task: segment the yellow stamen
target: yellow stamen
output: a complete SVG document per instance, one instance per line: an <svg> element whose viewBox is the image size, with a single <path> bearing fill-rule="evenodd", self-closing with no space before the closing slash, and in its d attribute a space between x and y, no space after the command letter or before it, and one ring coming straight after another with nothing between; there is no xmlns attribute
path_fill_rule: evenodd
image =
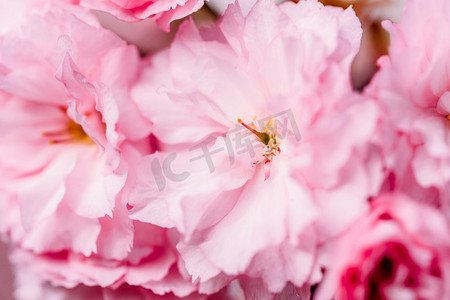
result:
<svg viewBox="0 0 450 300"><path fill-rule="evenodd" d="M264 128L264 132L260 132L253 128L243 123L241 119L236 120L247 129L258 137L259 139L265 146L262 152L263 159L253 162L253 167L261 163L266 163L264 164L270 163L274 156L278 155L280 153L280 149L279 144L276 138L276 132L273 131L275 130L272 126L276 123L273 121L267 121L266 125L268 125Z"/></svg>
<svg viewBox="0 0 450 300"><path fill-rule="evenodd" d="M243 123L241 119L238 119L238 123L239 123L242 125L258 137L262 143L266 145L268 144L270 140L270 136L266 133L262 132L258 132L258 131L252 128L244 123Z"/></svg>
<svg viewBox="0 0 450 300"><path fill-rule="evenodd" d="M67 123L66 129L62 130L43 132L42 136L49 138L49 144L54 145L54 144L67 143L93 144L94 142L84 131L81 125L78 124L72 120Z"/></svg>

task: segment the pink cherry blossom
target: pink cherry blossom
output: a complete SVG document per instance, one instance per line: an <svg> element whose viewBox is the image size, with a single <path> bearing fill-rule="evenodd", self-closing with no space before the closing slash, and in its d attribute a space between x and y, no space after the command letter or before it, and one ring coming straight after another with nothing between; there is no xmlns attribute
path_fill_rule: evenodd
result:
<svg viewBox="0 0 450 300"><path fill-rule="evenodd" d="M262 288L261 283L255 280L242 279L233 281L217 293L210 295L205 295L194 293L187 296L178 296L172 293L160 295L140 286L133 286L125 284L118 286L105 287L86 284L78 284L72 287L67 287L59 285L51 284L44 279L50 274L36 273L38 265L49 267L48 263L42 264L40 259L29 254L21 252L16 252L11 256L14 263L17 281L17 288L15 292L15 296L17 300L28 299L47 299L64 300L68 299L93 300L103 299L108 300L120 300L125 299L130 300L139 299L158 300L162 299L173 300L220 300L271 299L270 294ZM296 288L290 283L282 292L276 295L274 299L309 299L310 295L309 288ZM52 275L62 274L62 268L57 269L56 265L50 272L57 271Z"/></svg>
<svg viewBox="0 0 450 300"><path fill-rule="evenodd" d="M82 284L78 284L72 287L66 287L53 284L45 280L41 274L35 272L34 263L40 263L33 260L32 256L22 254L18 255L15 253L12 260L17 259L15 264L16 282L17 287L14 295L16 300L41 299L64 300L70 299L73 300L121 300L125 299L130 300L179 300L206 300L206 296L197 294L192 294L185 297L179 297L172 294L158 295L149 290L139 286L122 285L114 287L104 287L96 285L92 286Z"/></svg>
<svg viewBox="0 0 450 300"><path fill-rule="evenodd" d="M108 259L99 255L93 255L88 257L69 251L64 251L57 253L47 253L38 255L19 249L14 250L11 260L17 268L21 268L37 277L43 282L47 282L55 286L71 289L81 285L116 289L122 286L139 287L154 294L163 296L169 293L178 297L186 297L197 290L197 286L192 283L188 275L183 275L183 266L179 265L177 253L172 245L173 234L169 230L136 221L133 224L133 241L131 249L123 260Z"/></svg>
<svg viewBox="0 0 450 300"><path fill-rule="evenodd" d="M0 54L2 58L1 65L0 88L2 92L0 128L4 144L1 148L0 170L2 194L8 195L1 200L9 210L8 223L2 225L2 230L7 233L14 242L37 253L68 250L87 255L100 252L110 258L119 258L125 256L132 239L132 228L130 219L119 216L127 213L126 204L119 197L127 176L127 171L135 152L151 153L146 141L150 127L129 99L128 90L139 69L139 57L136 50L100 27L95 17L76 7L61 4L50 11L38 11L28 14L27 21L22 27L1 37ZM102 238L104 231L111 227L120 228L114 241Z"/></svg>
<svg viewBox="0 0 450 300"><path fill-rule="evenodd" d="M393 194L382 196L375 200L371 212L365 215L352 225L349 231L334 244L328 248L326 254L330 263L326 272L325 280L320 286L316 299L337 299L444 299L449 297L450 289L450 234L448 224L441 212L424 204L420 204L409 198L401 195Z"/></svg>
<svg viewBox="0 0 450 300"><path fill-rule="evenodd" d="M107 12L124 21L136 21L148 18L156 18L156 21L164 30L169 31L171 22L187 16L201 8L204 3L204 0L138 0L134 1L124 0L80 0L80 4L88 8Z"/></svg>
<svg viewBox="0 0 450 300"><path fill-rule="evenodd" d="M113 34L101 28L94 16L75 6L62 5L47 11L30 12L27 21L21 29L3 36L0 50L2 61L0 82L1 128L5 144L0 151L5 156L0 160L2 220L0 230L15 246L12 257L18 269L19 287L18 298L29 299L31 295L40 298L85 295L103 295L105 299L118 298L115 291L128 291L127 286L137 295L144 295L150 299L187 297L196 292L198 285L193 283L173 245L178 235L163 228L130 220L126 199L130 191L125 181L134 179L134 170L142 155L151 153L153 147L149 141L150 123L143 118L129 96L129 89L140 70L140 60L136 48L129 46ZM21 269L38 279L35 289L22 283ZM35 39L36 34L45 37L45 42ZM101 287L86 290L83 286Z"/></svg>
<svg viewBox="0 0 450 300"><path fill-rule="evenodd" d="M389 169L392 173L392 188L412 195L415 199L425 198L436 205L448 207L447 201L450 189L450 122L448 117L450 113L449 90L450 83L448 74L450 46L447 38L450 29L448 16L450 12L450 4L446 1L437 1L429 2L417 0L407 1L400 24L384 23L391 35L391 44L388 55L379 60L380 70L367 90L366 94L377 99L383 108L384 116L379 139L385 150L385 159Z"/></svg>
<svg viewBox="0 0 450 300"><path fill-rule="evenodd" d="M278 7L270 1L259 1L245 18L237 6L231 6L217 26L199 31L190 20L182 24L171 48L150 58L139 82L133 89L133 97L145 116L153 122L153 132L160 142L160 152L144 157L131 196L132 218L170 228L176 227L184 237L177 245L190 275L201 283L215 279L219 287L224 275L230 278L241 275L260 280L269 293L279 293L289 281L299 288L307 282L317 282L321 275L315 264L318 243L341 232L349 223L368 208L367 198L377 192L381 176L381 164L371 160L370 139L375 129L378 114L376 104L352 92L349 77L350 62L358 50L361 27L353 11L324 6L316 1L287 2ZM229 149L230 143L235 144L233 129L252 137L255 155L234 153L234 150L250 149L245 147ZM290 119L292 123L285 135L273 127L278 113L283 113L281 121ZM208 165L204 158L191 160L202 155L201 145L213 151L223 150L211 156ZM255 125L266 117L261 127Z"/></svg>

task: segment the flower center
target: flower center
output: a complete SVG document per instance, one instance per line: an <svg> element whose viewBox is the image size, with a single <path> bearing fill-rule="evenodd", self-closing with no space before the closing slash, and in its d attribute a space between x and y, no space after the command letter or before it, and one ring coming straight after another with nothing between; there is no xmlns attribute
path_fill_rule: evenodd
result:
<svg viewBox="0 0 450 300"><path fill-rule="evenodd" d="M274 128L274 122L270 120L266 122L266 125L262 132L256 131L254 124L250 126L246 124L239 118L237 121L256 136L259 140L264 146L261 153L261 157L252 163L253 166L260 165L258 164L264 163L265 173L265 181L270 177L270 165L272 160L274 156L278 155L281 151L279 146L279 142L276 135L276 128Z"/></svg>
<svg viewBox="0 0 450 300"><path fill-rule="evenodd" d="M48 139L49 144L71 143L86 144L93 144L94 142L84 131L81 125L78 124L71 119L67 124L65 129L55 131L43 132L42 135Z"/></svg>

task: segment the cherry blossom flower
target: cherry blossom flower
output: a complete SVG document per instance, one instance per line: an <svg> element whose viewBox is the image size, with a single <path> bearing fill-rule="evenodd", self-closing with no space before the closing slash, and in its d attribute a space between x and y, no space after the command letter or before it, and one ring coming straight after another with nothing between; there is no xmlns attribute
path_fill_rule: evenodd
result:
<svg viewBox="0 0 450 300"><path fill-rule="evenodd" d="M23 269L25 273L29 273L43 282L47 282L56 287L71 289L81 285L95 287L109 288L115 290L124 286L137 287L148 293L162 296L170 294L174 297L185 298L197 290L197 286L191 282L190 277L182 275L183 267L179 263L177 253L172 245L173 234L167 230L156 226L135 221L133 225L133 244L126 258L121 260L104 258L105 256L96 255L86 256L69 251L63 251L56 253L46 253L37 255L19 248L13 251L11 260L19 271ZM117 234L110 232L109 234L117 236ZM25 293L27 288L23 287Z"/></svg>
<svg viewBox="0 0 450 300"><path fill-rule="evenodd" d="M29 14L27 23L18 31L3 36L0 51L2 59L0 85L7 99L2 101L1 118L1 133L5 145L0 151L3 156L0 163L4 176L2 186L16 197L20 207L20 218L26 233L21 242L24 247L40 252L68 249L88 255L97 251L96 241L102 227L100 219L112 217L116 201L127 177L127 154L142 148L141 141L148 135L150 127L130 101L128 94L129 85L138 73L139 57L134 47L129 46L112 34L100 28L95 18L76 7L70 7L70 13L62 6L46 13ZM122 242L129 243L129 232ZM126 71L117 72L126 64ZM36 39L40 35L42 40Z"/></svg>
<svg viewBox="0 0 450 300"><path fill-rule="evenodd" d="M130 220L126 201L129 190L125 182L134 178L134 170L140 157L151 152L153 148L149 139L151 124L143 118L129 96L129 90L140 71L140 59L136 49L100 27L95 17L78 7L62 5L46 10L30 12L27 21L19 31L9 33L2 37L0 51L2 58L0 85L1 125L5 146L0 149L5 158L0 161L2 218L0 230L15 246L12 258L19 270L19 298L28 299L30 294L39 295L38 290L46 297L63 297L70 291L71 298L86 293L84 286L101 287L88 289L87 293L102 295L107 299L114 298L117 290L137 290L153 299L168 294L167 298L184 298L196 291L197 287L186 272L171 241L176 235L163 228ZM38 278L36 290L21 284L22 269ZM46 36L44 41L33 39L35 35Z"/></svg>
<svg viewBox="0 0 450 300"><path fill-rule="evenodd" d="M427 201L444 208L449 213L447 201L450 189L450 152L449 89L450 83L448 75L450 46L448 42L450 6L447 1L435 1L431 3L419 0L407 1L400 24L383 23L391 34L391 44L388 55L379 60L380 70L366 90L366 94L378 100L384 112L383 124L380 128L379 142L384 148L386 165L391 173L391 190L399 190L420 201Z"/></svg>
<svg viewBox="0 0 450 300"><path fill-rule="evenodd" d="M319 287L319 291L316 299L377 299L444 299L449 297L450 263L450 234L448 224L441 212L424 204L417 203L413 200L402 195L393 194L382 196L374 200L374 204L371 212L361 217L342 238L327 250L330 264L326 272L325 280Z"/></svg>
<svg viewBox="0 0 450 300"><path fill-rule="evenodd" d="M217 280L219 287L240 274L260 280L269 293L279 293L289 281L299 288L306 282L317 282L321 275L315 266L316 250L318 243L341 232L349 223L368 208L367 199L376 192L381 178L381 164L371 160L370 138L375 129L378 114L376 104L352 92L349 76L350 63L358 50L361 27L353 11L324 6L316 1L287 2L278 7L270 1L259 1L245 18L237 5L231 6L217 26L199 31L190 20L182 24L171 48L148 59L147 66L132 95L142 112L153 124L153 132L160 142L160 151L143 159L131 194L132 218L170 228L175 227L183 236L177 247L193 279L202 282ZM232 134L238 132L247 137L248 142ZM235 145L237 138L242 142L240 147Z"/></svg>
<svg viewBox="0 0 450 300"><path fill-rule="evenodd" d="M168 300L202 300L207 299L205 295L194 294L184 297L179 297L173 294L158 295L149 290L139 286L132 286L124 284L116 287L104 287L96 285L92 286L81 284L70 287L59 286L45 280L33 267L36 262L29 254L27 255L14 253L13 260L17 259L14 265L16 274L16 290L14 294L16 300L41 299L64 300L70 299L73 300L97 300L101 299L110 300L120 300L124 299L131 300L159 300L163 299ZM39 265L39 261L36 263Z"/></svg>

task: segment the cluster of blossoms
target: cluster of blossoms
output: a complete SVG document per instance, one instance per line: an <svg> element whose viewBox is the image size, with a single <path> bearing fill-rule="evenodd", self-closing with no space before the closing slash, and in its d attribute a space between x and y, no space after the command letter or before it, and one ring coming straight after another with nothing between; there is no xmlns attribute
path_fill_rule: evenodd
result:
<svg viewBox="0 0 450 300"><path fill-rule="evenodd" d="M0 6L0 235L10 246L10 259L16 275L15 298L24 300L103 299L190 299L233 300L256 299L450 299L450 33L450 3L446 0L408 0L402 11L396 2L399 23L384 21L383 25L390 36L389 52L378 60L379 70L362 92L352 86L352 64L359 51L364 27L351 6L344 9L314 0L287 1L257 0L244 9L238 2L229 5L224 14L204 24L189 16L206 4L201 0L22 0ZM136 27L125 26L151 21L163 31L141 36L150 41L166 30L170 40L146 52L104 21L108 13L132 36ZM390 7L396 1L363 1L378 9L370 11L380 19L384 2ZM205 1L214 8L217 0Z"/></svg>

